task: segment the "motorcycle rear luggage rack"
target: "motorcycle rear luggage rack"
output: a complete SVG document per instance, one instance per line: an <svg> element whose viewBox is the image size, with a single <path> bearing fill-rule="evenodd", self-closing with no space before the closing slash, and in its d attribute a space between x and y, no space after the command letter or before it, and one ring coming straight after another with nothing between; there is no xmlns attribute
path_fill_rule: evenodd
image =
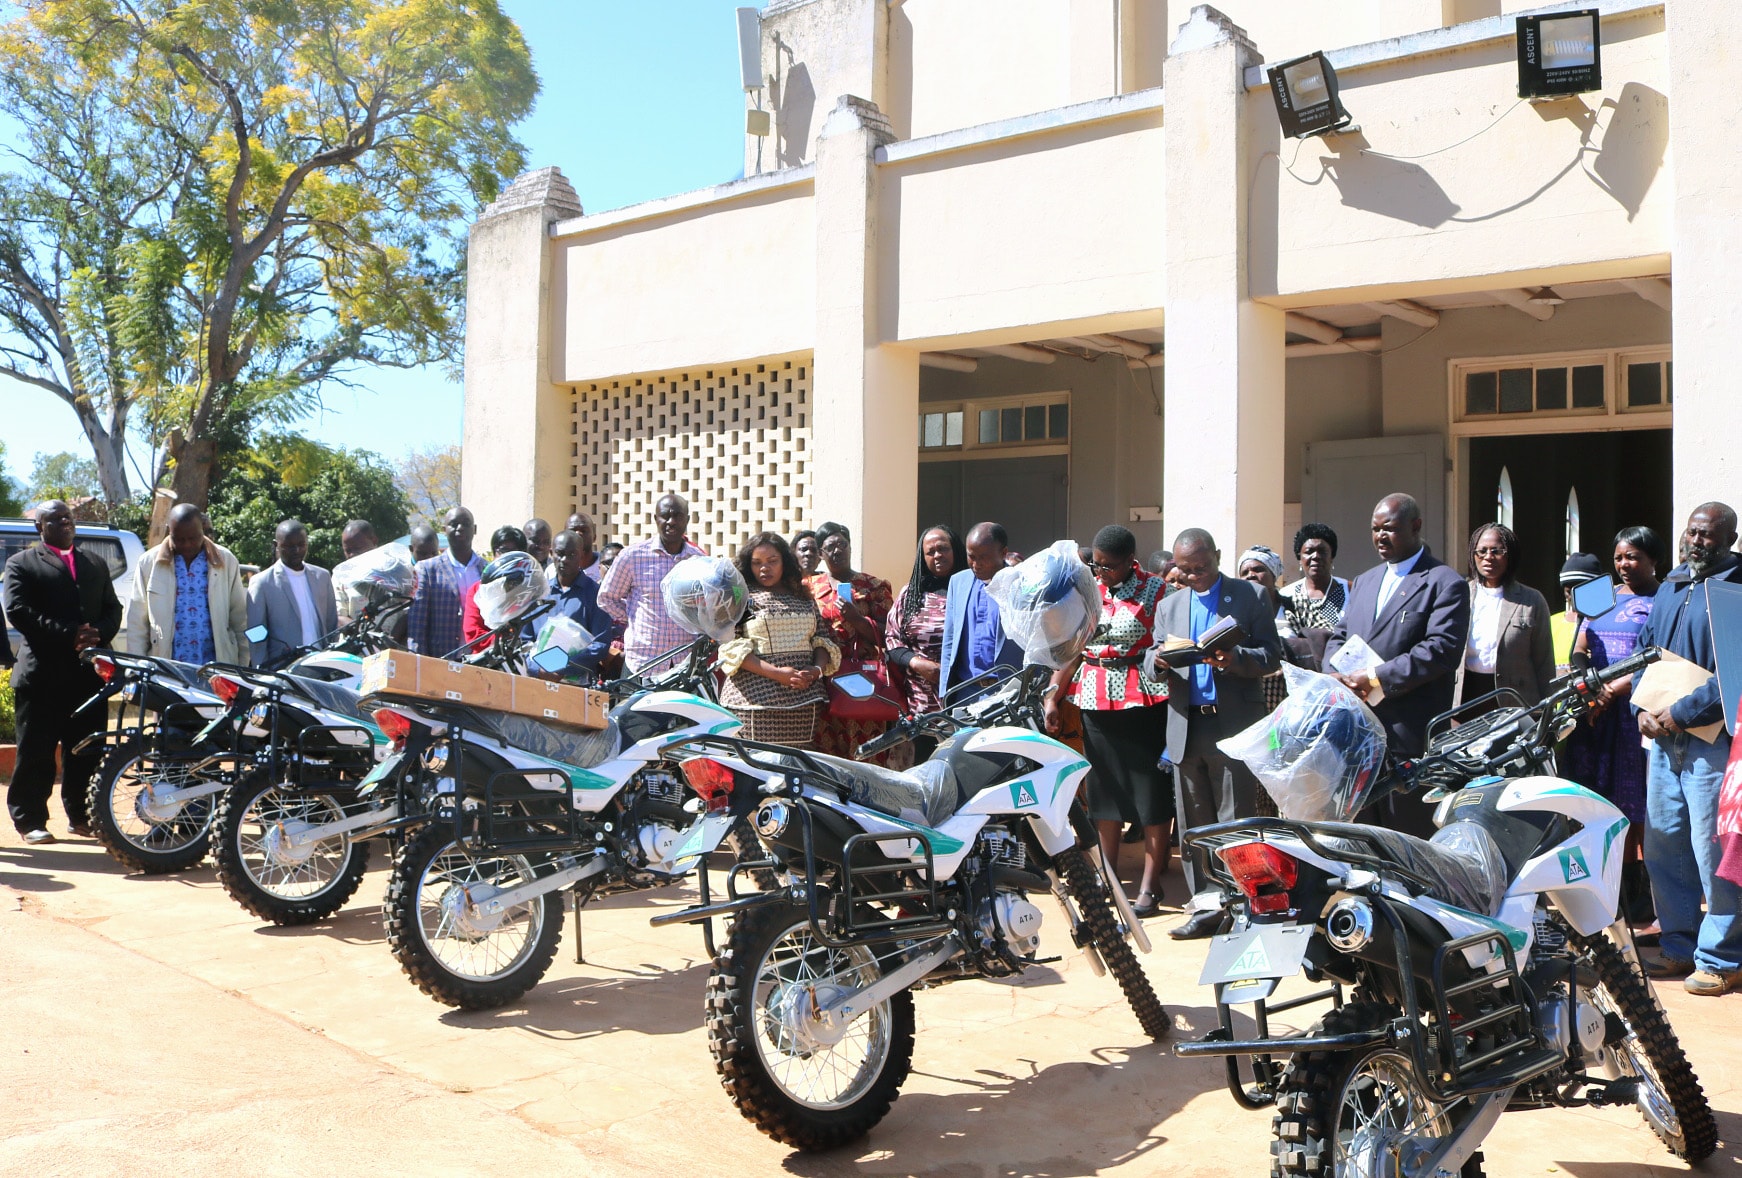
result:
<svg viewBox="0 0 1742 1178"><path fill-rule="evenodd" d="M582 838L581 817L574 804L572 779L560 770L509 770L493 773L485 783L475 834L469 839L465 829L468 812L456 794L455 827L458 841L474 842L492 851L563 851L594 843L590 837ZM516 787L516 797L508 801L497 797L499 783L510 780ZM534 779L561 780L562 788L554 792L532 784Z"/></svg>

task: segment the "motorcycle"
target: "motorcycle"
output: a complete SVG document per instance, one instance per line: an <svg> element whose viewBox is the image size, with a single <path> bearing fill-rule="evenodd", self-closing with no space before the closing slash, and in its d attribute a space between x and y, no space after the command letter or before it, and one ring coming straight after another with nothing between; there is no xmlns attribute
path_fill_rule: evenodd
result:
<svg viewBox="0 0 1742 1178"><path fill-rule="evenodd" d="M1631 675L1659 656L1648 649L1600 671L1579 668L1533 708L1503 688L1434 721L1424 755L1387 766L1382 727L1346 687L1306 671L1291 677L1289 697L1270 719L1224 744L1232 756L1251 738L1244 758L1272 790L1283 816L1229 822L1189 831L1184 844L1201 852L1228 900L1233 929L1212 939L1201 982L1213 986L1221 1024L1201 1041L1174 1045L1177 1056L1226 1056L1229 1091L1246 1108L1274 1107L1271 1173L1370 1178L1482 1174L1480 1146L1503 1111L1632 1104L1675 1155L1694 1162L1713 1153L1718 1132L1702 1090L1642 970L1618 901L1627 819L1607 799L1555 774L1554 750L1611 681ZM1322 819L1326 811L1345 820L1385 791L1421 788L1437 803L1435 835L1427 841L1378 827ZM1334 1007L1302 1035L1271 1034L1271 1016L1328 1000ZM1271 1003L1278 982L1298 970L1330 989ZM1233 1004L1252 1004L1256 1036L1237 1037L1230 1012ZM1252 1084L1242 1079L1239 1057L1251 1057Z"/></svg>
<svg viewBox="0 0 1742 1178"><path fill-rule="evenodd" d="M1043 913L1028 897L1050 891L1064 910L1074 941L1098 976L1110 969L1149 1037L1160 1040L1171 1026L1127 940L1151 948L1076 799L1089 764L1078 752L1036 731L1051 670L1030 665L972 705L903 722L857 751L864 758L920 733L940 740L930 759L907 771L718 736L690 741L726 772L760 781L752 822L768 859L734 867L723 903L711 903L705 879L700 905L654 918L655 926L734 918L709 975L707 995L708 1042L723 1084L738 1110L773 1139L808 1151L831 1148L863 1136L886 1115L908 1074L915 1031L912 990L969 978L1007 978L1052 960L1039 955ZM737 895L734 877L763 865L786 881L777 890Z"/></svg>

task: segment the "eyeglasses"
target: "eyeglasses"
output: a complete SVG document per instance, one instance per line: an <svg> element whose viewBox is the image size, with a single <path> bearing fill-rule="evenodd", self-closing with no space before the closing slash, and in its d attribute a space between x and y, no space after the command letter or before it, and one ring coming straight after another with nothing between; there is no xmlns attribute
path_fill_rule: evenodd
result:
<svg viewBox="0 0 1742 1178"><path fill-rule="evenodd" d="M1474 555L1480 558L1491 559L1508 556L1510 552L1504 548L1479 548L1475 550Z"/></svg>
<svg viewBox="0 0 1742 1178"><path fill-rule="evenodd" d="M1114 573L1130 568L1131 564L1111 565L1106 565L1091 561L1088 565L1091 571L1096 572Z"/></svg>

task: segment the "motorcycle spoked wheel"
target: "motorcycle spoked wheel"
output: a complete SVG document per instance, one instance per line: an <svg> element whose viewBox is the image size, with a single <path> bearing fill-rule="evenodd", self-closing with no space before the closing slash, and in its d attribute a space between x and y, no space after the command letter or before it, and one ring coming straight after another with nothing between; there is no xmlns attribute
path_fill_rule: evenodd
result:
<svg viewBox="0 0 1742 1178"><path fill-rule="evenodd" d="M1303 1053L1292 1057L1279 1085L1275 1106L1271 1168L1273 1178L1310 1174L1325 1178L1381 1178L1398 1172L1394 1146L1400 1137L1411 1135L1445 1136L1456 1127L1452 1115L1431 1096L1408 1053L1382 1046L1359 1050ZM1328 1013L1310 1033L1332 1035L1372 1029L1389 1023L1395 1012L1378 1003L1353 1003ZM1459 1171L1460 1178L1483 1178L1482 1154L1478 1149Z"/></svg>
<svg viewBox="0 0 1742 1178"><path fill-rule="evenodd" d="M804 906L778 902L738 916L708 978L707 1021L710 1050L723 1086L739 1112L772 1139L808 1152L833 1148L861 1138L886 1116L910 1070L915 1030L912 992L900 991L853 1020L842 1039L830 1045L809 1039L801 1011L812 993L825 993L829 987L855 988L874 982L882 972L870 947L832 949L815 941Z"/></svg>
<svg viewBox="0 0 1742 1178"><path fill-rule="evenodd" d="M495 918L479 919L466 912L466 888L479 884L505 889L531 882L539 872L526 856L490 852L472 853L454 840L451 823L427 825L401 847L390 874L383 914L388 945L408 977L420 990L443 1004L469 1010L494 1009L515 1001L537 984L553 961L560 937L564 913L560 890L533 897Z"/></svg>
<svg viewBox="0 0 1742 1178"><path fill-rule="evenodd" d="M1079 847L1060 854L1055 861L1092 940L1094 949L1117 981L1144 1031L1153 1041L1168 1038L1172 1030L1171 1021L1129 943L1121 932L1112 901L1101 876Z"/></svg>
<svg viewBox="0 0 1742 1178"><path fill-rule="evenodd" d="M142 741L134 740L108 750L87 786L87 810L93 834L112 858L131 869L151 875L187 870L200 864L207 854L215 800L211 795L183 803L173 815L160 819L151 817L144 805L148 789L158 781L180 786L192 783L185 773L166 772L153 774L141 772L144 749Z"/></svg>
<svg viewBox="0 0 1742 1178"><path fill-rule="evenodd" d="M1613 942L1602 933L1583 938L1567 927L1568 940L1578 947L1599 978L1599 985L1592 995L1599 1009L1624 1021L1630 1035L1604 1051L1606 1070L1611 1078L1636 1077L1640 1080L1638 1106L1648 1125L1674 1155L1694 1164L1714 1153L1720 1137L1709 1103L1663 1011L1645 981Z"/></svg>
<svg viewBox="0 0 1742 1178"><path fill-rule="evenodd" d="M219 796L213 825L216 835L212 850L219 880L228 894L246 911L272 924L287 927L318 922L338 911L358 890L368 864L369 845L342 835L322 840L306 849L292 850L284 842L284 823L324 824L346 818L343 806L332 795L289 792L255 779L245 779Z"/></svg>

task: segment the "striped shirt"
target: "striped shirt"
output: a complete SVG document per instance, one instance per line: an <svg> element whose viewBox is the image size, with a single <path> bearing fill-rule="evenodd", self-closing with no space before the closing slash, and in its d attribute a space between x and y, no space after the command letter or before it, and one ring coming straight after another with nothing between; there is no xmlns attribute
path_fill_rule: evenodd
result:
<svg viewBox="0 0 1742 1178"><path fill-rule="evenodd" d="M597 602L613 619L626 626L623 641L625 665L632 674L645 670L662 670L671 663L651 665L657 656L689 643L694 638L666 614L661 586L665 577L679 562L690 557L706 555L702 549L686 540L678 554L668 553L657 536L630 544L622 550L601 582Z"/></svg>

